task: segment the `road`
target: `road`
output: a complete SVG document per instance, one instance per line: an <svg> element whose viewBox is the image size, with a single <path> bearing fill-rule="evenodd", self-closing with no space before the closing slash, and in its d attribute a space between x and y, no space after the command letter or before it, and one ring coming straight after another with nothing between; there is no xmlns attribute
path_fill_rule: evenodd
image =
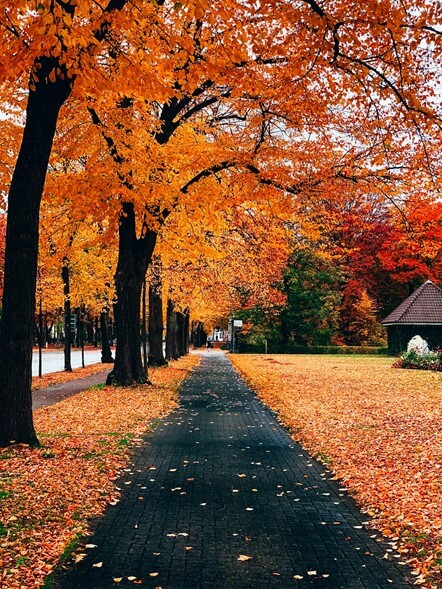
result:
<svg viewBox="0 0 442 589"><path fill-rule="evenodd" d="M64 370L64 353L62 349L60 350L44 350L42 356L42 373L45 374ZM84 350L85 365L97 363L101 361L101 352L100 348L95 350ZM74 349L71 353L71 360L72 368L77 368L82 366L81 350ZM33 355L32 372L33 376L38 376L38 371L39 361L38 352L34 351Z"/></svg>

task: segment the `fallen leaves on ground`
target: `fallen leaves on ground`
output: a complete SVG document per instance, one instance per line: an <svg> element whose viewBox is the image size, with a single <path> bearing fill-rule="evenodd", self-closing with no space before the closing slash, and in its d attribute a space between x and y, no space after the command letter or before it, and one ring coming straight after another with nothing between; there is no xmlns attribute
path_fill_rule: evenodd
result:
<svg viewBox="0 0 442 589"><path fill-rule="evenodd" d="M32 391L62 383L87 377L100 372L110 372L112 368L111 364L98 363L89 365L84 368L76 368L71 371L73 372L60 371L47 374L40 377L32 377Z"/></svg>
<svg viewBox="0 0 442 589"><path fill-rule="evenodd" d="M368 514L373 517L372 525L389 537L392 549L413 567L418 585L435 588L442 586L442 374L426 371L409 371L392 368L392 360L387 358L286 355L267 356L251 355L233 355L231 359L264 401L275 410L296 439L311 453L326 463Z"/></svg>
<svg viewBox="0 0 442 589"><path fill-rule="evenodd" d="M189 355L163 368L150 370L149 375L153 385L126 388L110 387L85 391L54 405L37 410L34 415L35 424L42 447L35 449L20 445L4 449L0 457L0 586L5 589L19 588L36 589L42 585L45 576L51 572L62 554L74 550L68 546L87 530L88 520L102 513L107 503L118 502L119 495L113 482L127 462L131 446L149 427L150 422L167 414L176 406L179 384L200 358L195 355Z"/></svg>

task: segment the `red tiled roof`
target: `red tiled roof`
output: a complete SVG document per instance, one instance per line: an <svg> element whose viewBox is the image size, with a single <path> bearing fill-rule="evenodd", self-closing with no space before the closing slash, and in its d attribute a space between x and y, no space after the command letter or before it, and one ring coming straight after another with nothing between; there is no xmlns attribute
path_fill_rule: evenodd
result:
<svg viewBox="0 0 442 589"><path fill-rule="evenodd" d="M441 289L428 280L386 317L381 323L385 325L398 324L442 324L442 289Z"/></svg>

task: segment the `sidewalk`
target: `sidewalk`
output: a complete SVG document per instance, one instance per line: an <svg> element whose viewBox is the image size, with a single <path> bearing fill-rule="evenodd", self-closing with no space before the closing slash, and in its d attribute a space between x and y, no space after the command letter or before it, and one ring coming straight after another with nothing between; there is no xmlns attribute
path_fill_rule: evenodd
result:
<svg viewBox="0 0 442 589"><path fill-rule="evenodd" d="M181 407L160 423L157 428L135 452L132 463L117 484L121 491L121 500L108 508L103 518L96 522L94 534L85 541L84 558L61 576L55 584L58 589L101 589L139 587L162 589L253 589L267 588L364 589L411 588L411 581L406 581L407 568L383 557L390 546L363 527L366 519L327 470L295 443L239 377L224 354L212 351L203 355L201 364L184 383L181 396Z"/></svg>
<svg viewBox="0 0 442 589"><path fill-rule="evenodd" d="M103 368L103 371L86 377L61 383L33 391L32 396L32 408L34 411L38 408L54 404L68 397L76 394L95 385L105 383L107 376L111 369L110 365L107 365L107 368Z"/></svg>

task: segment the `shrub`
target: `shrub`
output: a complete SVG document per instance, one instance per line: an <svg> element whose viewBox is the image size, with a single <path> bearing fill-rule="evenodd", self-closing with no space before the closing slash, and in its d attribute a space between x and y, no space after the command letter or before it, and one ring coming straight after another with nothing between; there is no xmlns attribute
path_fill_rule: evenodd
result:
<svg viewBox="0 0 442 589"><path fill-rule="evenodd" d="M392 366L396 368L403 368L423 370L442 371L442 350L431 351L427 353L423 354L420 353L415 350L411 350L403 353L400 357Z"/></svg>

